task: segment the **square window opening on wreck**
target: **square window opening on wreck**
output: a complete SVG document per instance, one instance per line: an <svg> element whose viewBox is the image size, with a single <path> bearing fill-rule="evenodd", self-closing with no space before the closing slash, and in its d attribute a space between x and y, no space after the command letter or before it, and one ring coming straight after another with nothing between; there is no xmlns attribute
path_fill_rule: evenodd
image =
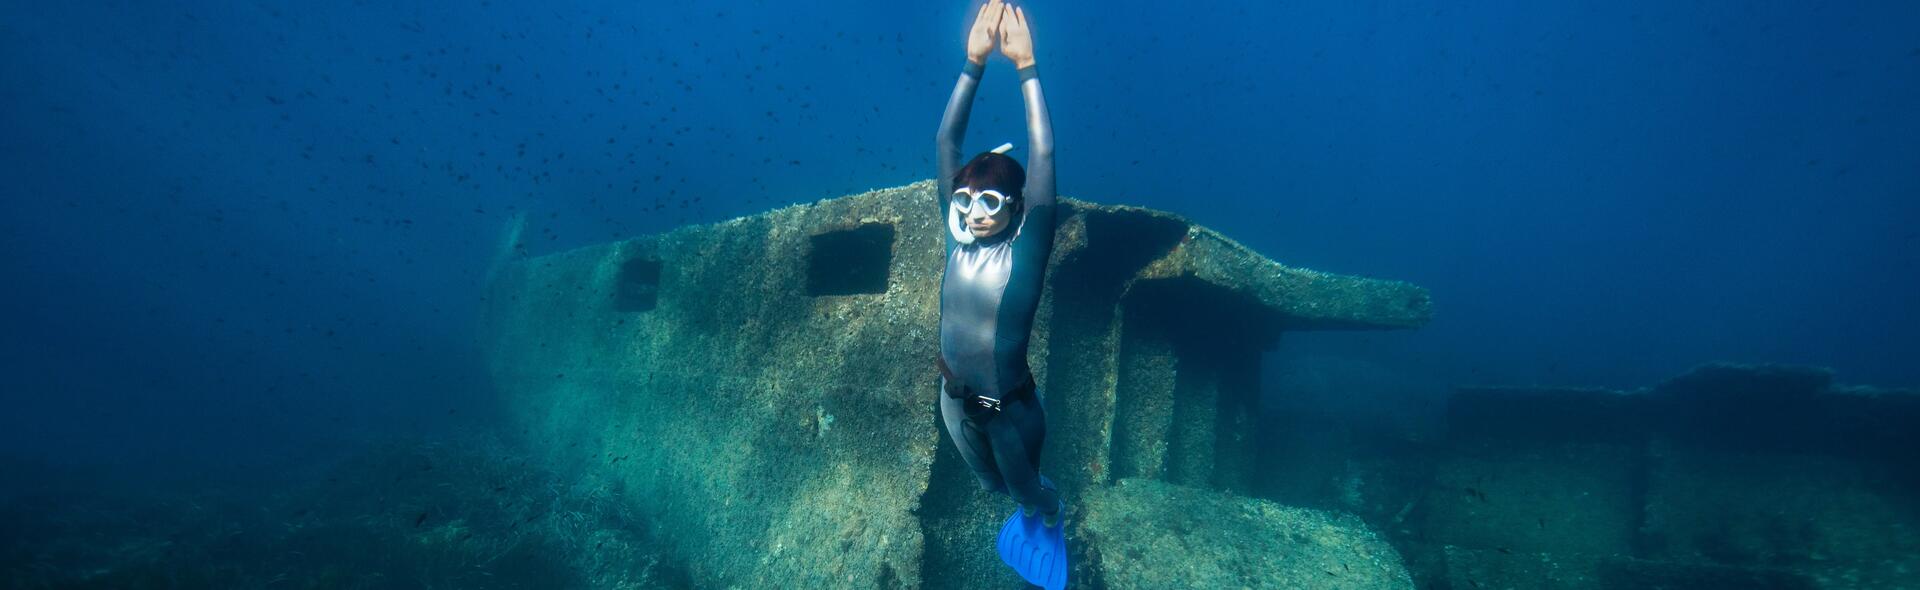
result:
<svg viewBox="0 0 1920 590"><path fill-rule="evenodd" d="M615 309L621 312L645 312L654 309L658 302L658 293L662 267L662 261L656 259L642 256L629 259L622 263L616 281L616 288L614 293Z"/></svg>
<svg viewBox="0 0 1920 590"><path fill-rule="evenodd" d="M850 228L810 235L806 292L809 296L883 294L888 291L894 251L895 227L888 223L866 223Z"/></svg>

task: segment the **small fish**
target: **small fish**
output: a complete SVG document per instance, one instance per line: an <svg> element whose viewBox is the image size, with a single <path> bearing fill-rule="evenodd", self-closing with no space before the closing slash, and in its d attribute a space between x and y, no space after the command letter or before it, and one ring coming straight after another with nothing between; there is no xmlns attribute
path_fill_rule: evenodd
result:
<svg viewBox="0 0 1920 590"><path fill-rule="evenodd" d="M413 526L417 528L426 520L428 516L428 512L424 511L418 515L414 521Z"/></svg>
<svg viewBox="0 0 1920 590"><path fill-rule="evenodd" d="M1511 550L1505 547L1500 547L1496 549L1501 553L1510 555L1512 552Z"/></svg>
<svg viewBox="0 0 1920 590"><path fill-rule="evenodd" d="M1544 518L1538 518L1537 521L1540 529L1544 530L1545 527Z"/></svg>

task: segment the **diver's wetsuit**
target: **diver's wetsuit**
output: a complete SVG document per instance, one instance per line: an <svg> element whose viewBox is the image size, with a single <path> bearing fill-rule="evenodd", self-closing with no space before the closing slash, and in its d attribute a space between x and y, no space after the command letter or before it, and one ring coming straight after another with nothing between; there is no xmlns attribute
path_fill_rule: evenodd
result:
<svg viewBox="0 0 1920 590"><path fill-rule="evenodd" d="M946 231L947 262L941 287L941 355L954 377L979 395L999 399L1031 378L1027 360L1028 340L1055 234L1055 184L1051 124L1034 66L1019 70L1021 92L1025 100L1029 137L1026 185L1023 190L1024 211L1016 226L964 245ZM1045 415L1037 390L1032 397L1002 400L999 412L985 411L982 420L967 417L965 401L943 394L939 396L944 424L961 454L987 490L1006 492L1024 506L1052 515L1060 502L1050 483L1039 477L1038 464L1045 433ZM947 104L937 141L939 172L936 204L941 226L945 228L955 175L960 166L960 145L984 66L968 61Z"/></svg>

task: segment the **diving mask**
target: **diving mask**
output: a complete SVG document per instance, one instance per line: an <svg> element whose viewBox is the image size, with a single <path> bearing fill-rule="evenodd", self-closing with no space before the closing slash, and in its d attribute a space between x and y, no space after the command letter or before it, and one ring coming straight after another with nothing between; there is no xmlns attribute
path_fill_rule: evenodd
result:
<svg viewBox="0 0 1920 590"><path fill-rule="evenodd" d="M998 191L993 189L974 191L967 187L962 187L955 190L950 201L955 212L965 216L977 205L983 207L986 215L997 215L1010 199Z"/></svg>

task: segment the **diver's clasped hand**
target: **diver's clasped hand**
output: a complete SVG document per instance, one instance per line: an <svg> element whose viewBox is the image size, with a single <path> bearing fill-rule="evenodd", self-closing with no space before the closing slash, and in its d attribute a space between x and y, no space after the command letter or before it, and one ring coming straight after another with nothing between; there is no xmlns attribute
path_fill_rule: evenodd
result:
<svg viewBox="0 0 1920 590"><path fill-rule="evenodd" d="M1031 30L1023 9L1014 7L1002 0L988 0L980 9L970 30L967 45L967 59L976 64L982 64L997 44L1002 54L1015 63L1017 68L1024 68L1035 64Z"/></svg>
<svg viewBox="0 0 1920 590"><path fill-rule="evenodd" d="M979 9L970 31L967 46L967 56L970 61L977 64L984 64L985 59L992 51L1003 14L1004 4L1003 0L990 0Z"/></svg>
<svg viewBox="0 0 1920 590"><path fill-rule="evenodd" d="M1017 68L1024 68L1034 65L1035 61L1031 31L1023 9L1016 7L1003 8L1004 15L999 29L999 46L1002 54L1015 63Z"/></svg>

